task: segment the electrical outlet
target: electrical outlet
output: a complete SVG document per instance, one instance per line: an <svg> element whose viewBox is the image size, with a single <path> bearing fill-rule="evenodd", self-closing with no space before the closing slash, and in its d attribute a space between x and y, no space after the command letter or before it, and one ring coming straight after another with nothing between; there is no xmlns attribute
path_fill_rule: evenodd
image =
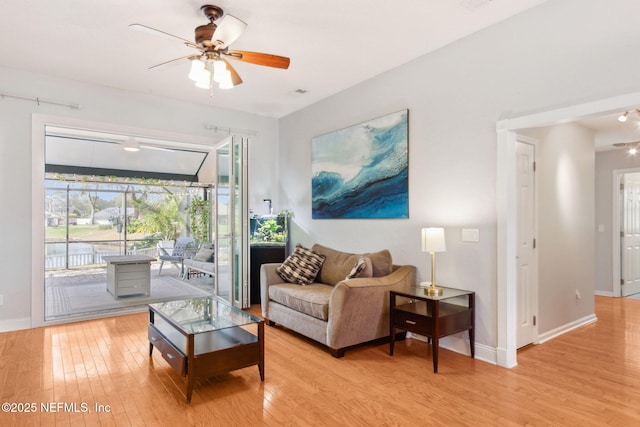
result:
<svg viewBox="0 0 640 427"><path fill-rule="evenodd" d="M575 296L577 300L581 299L581 295L580 291L576 289Z"/></svg>

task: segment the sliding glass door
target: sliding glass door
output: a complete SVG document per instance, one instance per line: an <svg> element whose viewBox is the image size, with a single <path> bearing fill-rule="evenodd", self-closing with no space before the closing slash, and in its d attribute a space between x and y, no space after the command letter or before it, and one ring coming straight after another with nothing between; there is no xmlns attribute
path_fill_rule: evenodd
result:
<svg viewBox="0 0 640 427"><path fill-rule="evenodd" d="M248 169L247 164L248 140L234 137L227 140L216 148L216 204L215 236L216 292L217 296L237 307L244 308L249 307L248 274L248 230L247 183Z"/></svg>

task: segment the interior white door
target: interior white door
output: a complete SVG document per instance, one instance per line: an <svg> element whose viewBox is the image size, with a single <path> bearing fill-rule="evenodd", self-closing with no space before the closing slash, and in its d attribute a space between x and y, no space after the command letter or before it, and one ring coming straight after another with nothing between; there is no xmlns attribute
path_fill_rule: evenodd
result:
<svg viewBox="0 0 640 427"><path fill-rule="evenodd" d="M517 211L518 218L517 237L517 317L518 321L517 338L517 348L533 343L535 330L535 298L537 287L537 267L535 253L535 146L529 143L518 141L516 145L518 202Z"/></svg>
<svg viewBox="0 0 640 427"><path fill-rule="evenodd" d="M640 293L640 173L627 173L623 175L622 184L622 207L621 211L623 216L621 223L622 228L621 233L621 245L622 249L621 260L621 296L628 296L636 293Z"/></svg>

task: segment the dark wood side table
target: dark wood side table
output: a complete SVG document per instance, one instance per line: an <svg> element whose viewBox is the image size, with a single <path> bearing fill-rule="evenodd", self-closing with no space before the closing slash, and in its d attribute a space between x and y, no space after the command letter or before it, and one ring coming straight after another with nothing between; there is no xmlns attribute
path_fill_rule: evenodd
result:
<svg viewBox="0 0 640 427"><path fill-rule="evenodd" d="M475 316L474 312L475 292L443 287L443 294L439 296L428 296L424 287L416 287L401 291L390 291L390 355L393 355L394 351L396 328L425 336L432 342L433 361L434 373L438 371L438 358L439 338L467 330L469 334L471 357L474 358L474 330Z"/></svg>

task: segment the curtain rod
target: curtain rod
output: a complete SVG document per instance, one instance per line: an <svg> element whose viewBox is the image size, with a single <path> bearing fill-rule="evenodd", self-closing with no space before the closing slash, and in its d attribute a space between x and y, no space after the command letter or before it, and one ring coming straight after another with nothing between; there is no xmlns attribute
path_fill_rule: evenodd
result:
<svg viewBox="0 0 640 427"><path fill-rule="evenodd" d="M38 106L41 104L47 104L67 107L73 109L79 109L81 105L74 103L67 103L49 100L42 99L36 96L36 98L4 93L0 93L0 99L9 98L28 101L35 102Z"/></svg>
<svg viewBox="0 0 640 427"><path fill-rule="evenodd" d="M237 129L222 127L214 125L206 124L204 129L211 130L212 130L217 133L220 132L224 132L231 136L232 133L237 134L243 134L251 136L256 136L257 132L256 131Z"/></svg>

